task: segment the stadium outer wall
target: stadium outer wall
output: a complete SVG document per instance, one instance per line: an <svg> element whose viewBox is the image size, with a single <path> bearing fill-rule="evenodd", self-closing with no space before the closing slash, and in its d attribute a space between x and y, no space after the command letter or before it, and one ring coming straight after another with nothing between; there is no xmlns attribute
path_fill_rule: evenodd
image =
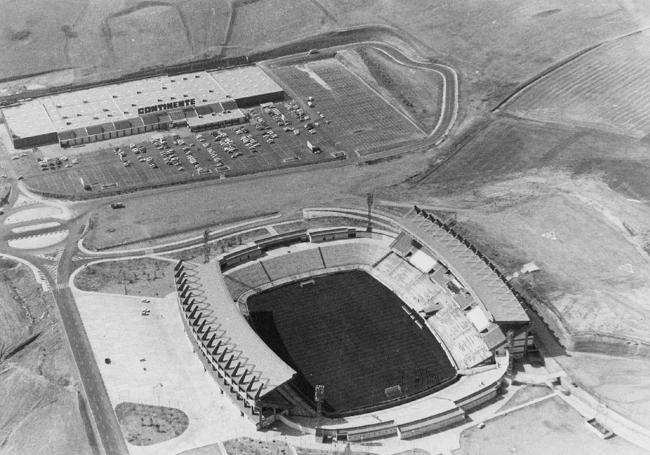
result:
<svg viewBox="0 0 650 455"><path fill-rule="evenodd" d="M408 403L382 412L396 411L397 418L386 418L381 424L370 422L362 416L353 419L348 423L343 425L329 422L319 425L313 422L294 424L324 440L333 437L340 439L359 440L398 435L402 438L408 438L439 430L465 420L467 412L495 398L509 362L509 354L506 349L503 356L496 358L496 364L486 379L470 393L466 393L462 396L456 396L445 389L441 392L446 395L451 407L425 415L408 414ZM237 266L237 256L242 255L243 262L254 261L265 253L262 249L271 249L309 240L309 232L292 233L271 237L251 245L246 245L239 250L222 256L220 262L225 270ZM369 234L357 228L351 227L323 229L319 231L311 231L311 235L320 235L319 240L323 242L334 241L359 236L390 236L395 237L400 228L399 224L388 217L374 220L375 233ZM194 343L199 343L195 325L187 323L186 330ZM291 276L263 288L273 287L301 276ZM273 414L272 421L279 417L284 421L289 422L286 412ZM319 217L315 212L305 210L305 218ZM361 214L347 213L351 219L365 219ZM232 392L232 387L228 388L218 382L219 386L227 392ZM249 407L247 414L251 418L258 413L252 413ZM302 278L318 273L306 272ZM209 365L204 362L204 367L208 369ZM324 209L331 217L331 211ZM250 295L253 291L249 290L246 294ZM358 423L351 426L353 420Z"/></svg>

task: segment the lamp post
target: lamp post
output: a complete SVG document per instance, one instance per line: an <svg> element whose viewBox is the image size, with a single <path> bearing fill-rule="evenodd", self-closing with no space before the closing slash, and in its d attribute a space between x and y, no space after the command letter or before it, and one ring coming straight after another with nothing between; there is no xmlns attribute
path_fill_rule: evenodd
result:
<svg viewBox="0 0 650 455"><path fill-rule="evenodd" d="M209 263L209 257L210 247L208 242L209 240L209 230L205 229L203 235L203 241L204 263Z"/></svg>
<svg viewBox="0 0 650 455"><path fill-rule="evenodd" d="M325 391L325 386L321 384L319 384L315 386L314 395L314 400L316 404L316 411L318 416L322 416L322 405L324 401Z"/></svg>
<svg viewBox="0 0 650 455"><path fill-rule="evenodd" d="M371 212L374 200L374 194L372 193L367 193L367 205L368 209L367 218L367 224L366 231L368 232L372 232Z"/></svg>

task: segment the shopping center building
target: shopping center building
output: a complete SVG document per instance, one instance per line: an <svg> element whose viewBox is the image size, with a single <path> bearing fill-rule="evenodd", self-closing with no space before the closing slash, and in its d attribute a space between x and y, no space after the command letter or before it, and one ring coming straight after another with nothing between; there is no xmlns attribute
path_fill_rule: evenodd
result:
<svg viewBox="0 0 650 455"><path fill-rule="evenodd" d="M245 122L247 118L244 109L256 104L283 99L284 90L258 66L245 66L221 71L207 71L170 76L162 76L62 93L30 100L3 109L2 114L15 148L22 148L55 143L65 146L69 146L93 142L155 130L168 129L179 126L188 126L192 131L213 127L220 127Z"/></svg>

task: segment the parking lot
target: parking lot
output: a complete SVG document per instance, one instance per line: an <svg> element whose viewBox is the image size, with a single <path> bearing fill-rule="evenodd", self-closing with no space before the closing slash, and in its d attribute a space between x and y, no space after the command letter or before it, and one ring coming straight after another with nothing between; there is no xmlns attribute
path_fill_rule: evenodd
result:
<svg viewBox="0 0 650 455"><path fill-rule="evenodd" d="M329 122L323 130L323 134L330 140L335 148L366 155L416 139L424 137L425 133L415 124L403 115L365 83L334 58L328 58L299 65L294 64L272 68L273 72L302 100L313 98L312 107L308 108L308 112L314 119L318 119L322 113Z"/></svg>
<svg viewBox="0 0 650 455"><path fill-rule="evenodd" d="M120 138L119 143L96 143L77 148L19 153L12 162L17 174L23 176L29 187L44 194L81 197L135 190L203 179L231 177L366 155L423 138L425 133L333 57L300 65L289 65L273 68L274 73L285 82L290 94L299 98L261 105L247 110L248 124L193 133L186 129L147 133L143 135Z"/></svg>
<svg viewBox="0 0 650 455"><path fill-rule="evenodd" d="M31 188L47 193L67 195L73 195L112 192L177 183L199 179L229 177L340 159L345 159L346 155L334 155L335 150L323 133L326 123L309 120L299 105L291 100L249 109L250 123L218 129L211 129L198 133L185 133L181 136L172 130L148 133L148 141L116 146L99 150L65 156L66 150L61 149L61 156L46 158L30 152L23 155L13 163ZM307 146L310 141L313 151Z"/></svg>

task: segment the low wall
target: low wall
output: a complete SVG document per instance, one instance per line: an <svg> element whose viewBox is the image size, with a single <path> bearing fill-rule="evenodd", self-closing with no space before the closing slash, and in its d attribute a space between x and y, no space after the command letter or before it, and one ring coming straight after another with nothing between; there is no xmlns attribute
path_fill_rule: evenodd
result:
<svg viewBox="0 0 650 455"><path fill-rule="evenodd" d="M398 434L401 439L408 439L439 431L453 426L466 420L466 415L461 408L456 408L443 413L398 426Z"/></svg>

